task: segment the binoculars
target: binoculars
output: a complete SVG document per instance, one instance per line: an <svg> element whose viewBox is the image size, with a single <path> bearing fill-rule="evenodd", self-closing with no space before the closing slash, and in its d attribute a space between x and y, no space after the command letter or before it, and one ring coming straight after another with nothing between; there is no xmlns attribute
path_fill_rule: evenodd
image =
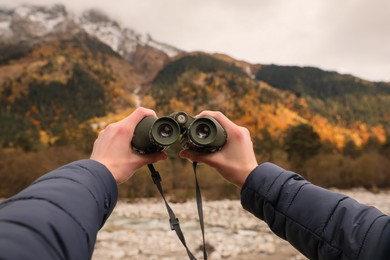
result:
<svg viewBox="0 0 390 260"><path fill-rule="evenodd" d="M139 122L135 129L133 138L131 143L134 150L141 154L148 154L163 151L167 149L179 139L183 149L188 149L200 152L209 153L215 152L221 149L226 142L227 135L223 127L213 118L208 116L204 117L196 118L190 116L184 112L175 112L168 116L158 118L150 116L146 117Z"/></svg>

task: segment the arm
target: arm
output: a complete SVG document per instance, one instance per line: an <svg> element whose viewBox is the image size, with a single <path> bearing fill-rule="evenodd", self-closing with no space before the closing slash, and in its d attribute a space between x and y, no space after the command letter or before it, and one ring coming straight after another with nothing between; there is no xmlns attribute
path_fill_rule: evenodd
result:
<svg viewBox="0 0 390 260"><path fill-rule="evenodd" d="M93 160L81 160L64 166L45 175L38 179L30 186L18 194L1 204L0 211L0 258L9 259L87 259L91 257L95 242L97 233L113 210L117 199L117 185L111 174L105 166Z"/></svg>
<svg viewBox="0 0 390 260"><path fill-rule="evenodd" d="M181 156L191 160L205 163L215 168L225 179L242 188L241 197L242 204L245 209L266 222L277 235L287 240L303 254L312 259L379 259L388 257L390 222L389 218L374 208L363 205L350 198L340 194L334 193L311 184L297 174L285 170L275 165L269 163L258 166L254 153L250 135L248 130L235 124L219 112L204 111L199 116L211 116L218 120L227 132L228 138L226 145L218 152L214 154L202 154L191 151L182 151Z"/></svg>
<svg viewBox="0 0 390 260"><path fill-rule="evenodd" d="M288 241L301 252L310 259L385 259L384 251L389 248L389 240L382 241L381 237L385 236L385 232L389 232L390 218L375 208L360 204L351 198L319 187L311 184L295 173L289 172L271 163L266 163L257 167L248 177L242 189L241 196L241 201L244 208L267 223L275 234ZM380 246L380 242L387 241L387 245ZM375 256L375 253L383 253L383 256Z"/></svg>
<svg viewBox="0 0 390 260"><path fill-rule="evenodd" d="M136 170L146 164L155 162L162 159L166 159L166 155L162 153L144 156L139 155L132 150L130 143L136 124L146 116L155 116L155 112L143 108L139 108L126 118L106 127L95 141L91 159L78 161L68 164L49 173L36 180L32 185L0 205L0 259L89 259L92 255L97 233L111 213L116 203L117 197L117 184L125 181L133 175Z"/></svg>

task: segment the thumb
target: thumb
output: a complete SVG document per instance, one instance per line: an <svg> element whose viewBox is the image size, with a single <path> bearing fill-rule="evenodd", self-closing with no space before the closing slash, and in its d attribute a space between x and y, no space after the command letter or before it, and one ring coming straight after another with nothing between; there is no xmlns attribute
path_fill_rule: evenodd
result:
<svg viewBox="0 0 390 260"><path fill-rule="evenodd" d="M144 158L146 162L144 163L148 164L155 163L161 160L166 160L168 158L166 153L160 152L161 153L156 153L148 155L143 155Z"/></svg>

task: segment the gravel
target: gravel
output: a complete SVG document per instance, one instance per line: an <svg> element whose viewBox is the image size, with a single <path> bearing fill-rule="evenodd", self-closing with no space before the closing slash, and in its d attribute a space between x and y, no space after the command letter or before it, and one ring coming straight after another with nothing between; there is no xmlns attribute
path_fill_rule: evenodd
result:
<svg viewBox="0 0 390 260"><path fill-rule="evenodd" d="M134 202L119 201L112 214L98 235L94 253L92 260L121 259L188 259L185 249L176 235L170 228L166 209L162 199L141 199ZM209 259L243 259L247 260L256 259L307 259L302 255L287 242L274 235L265 223L244 210L243 210L239 200L221 200L219 201L203 201L205 228L205 234ZM198 218L196 202L192 200L184 203L170 203L178 218L188 246L197 259L204 259L201 249L202 241ZM390 214L389 191L382 191L375 193L362 189L354 189L352 190L334 190L348 195L365 204L373 205L386 214Z"/></svg>

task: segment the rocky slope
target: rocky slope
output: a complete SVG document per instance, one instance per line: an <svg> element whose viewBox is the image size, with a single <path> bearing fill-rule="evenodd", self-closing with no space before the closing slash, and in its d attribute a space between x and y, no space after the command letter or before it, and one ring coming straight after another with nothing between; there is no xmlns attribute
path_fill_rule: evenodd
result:
<svg viewBox="0 0 390 260"><path fill-rule="evenodd" d="M63 33L67 34L76 34L83 31L95 37L112 48L116 52L122 56L130 60L138 45L147 46L159 50L171 57L183 52L172 46L153 40L150 35L144 36L130 28L125 27L98 10L88 10L82 13L82 15L78 16L70 12L62 5L45 6L23 5L12 9L0 8L0 45L13 44L17 42L28 41L28 42L41 41L43 37L58 36Z"/></svg>
<svg viewBox="0 0 390 260"><path fill-rule="evenodd" d="M170 230L165 206L161 200L154 199L128 203L123 201L119 203L98 236L94 254L92 260L106 259L187 259L186 253L175 233ZM206 241L210 248L209 259L218 259L253 260L257 259L274 260L290 259L292 260L307 259L285 241L273 234L265 223L257 219L242 209L239 200L224 200L220 201L204 201L205 233ZM189 247L198 259L202 259L202 253L198 248L202 244L197 214L195 200L184 203L171 205L181 222L182 229ZM337 191L355 198L362 203L375 206L386 214L390 214L390 207L388 203L389 191L384 191L375 194L362 189Z"/></svg>
<svg viewBox="0 0 390 260"><path fill-rule="evenodd" d="M22 5L12 9L0 8L0 63L3 63L10 59L21 57L39 45L55 41L72 40L80 34L86 34L109 46L112 50L135 67L140 74L147 75L148 80L152 79L156 74L169 59L169 58L181 53L182 51L170 45L156 41L149 35L143 35L130 28L125 27L105 14L97 10L87 10L78 16L70 12L62 5L44 6L26 5ZM15 51L15 46L19 47Z"/></svg>

